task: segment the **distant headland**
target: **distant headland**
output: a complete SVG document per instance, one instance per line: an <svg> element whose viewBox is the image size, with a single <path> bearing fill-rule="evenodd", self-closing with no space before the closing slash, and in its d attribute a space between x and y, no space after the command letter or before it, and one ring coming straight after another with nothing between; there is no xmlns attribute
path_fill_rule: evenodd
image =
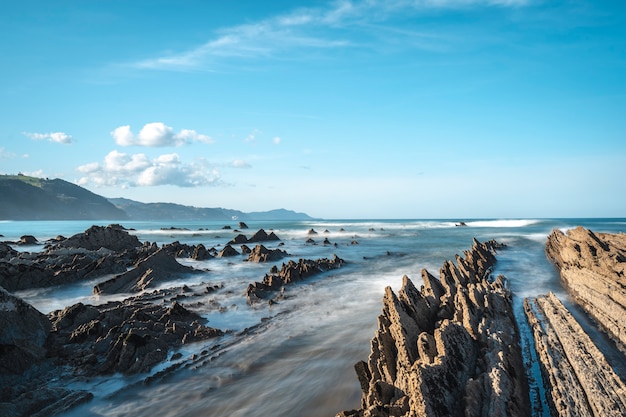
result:
<svg viewBox="0 0 626 417"><path fill-rule="evenodd" d="M194 207L171 203L145 203L123 198L106 198L77 185L61 179L40 178L19 174L17 175L0 175L0 220L168 220L193 220L222 221L236 219L244 221L265 220L308 220L313 218L306 214L284 209L248 213L231 209Z"/></svg>

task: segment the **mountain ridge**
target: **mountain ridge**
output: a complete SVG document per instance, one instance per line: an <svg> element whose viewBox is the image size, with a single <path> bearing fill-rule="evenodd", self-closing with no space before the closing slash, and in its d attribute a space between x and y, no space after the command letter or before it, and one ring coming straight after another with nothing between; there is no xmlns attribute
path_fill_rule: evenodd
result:
<svg viewBox="0 0 626 417"><path fill-rule="evenodd" d="M144 203L124 198L106 198L77 185L61 179L40 178L20 174L16 175L0 175L0 220L201 220L307 220L314 219L306 214L284 209L246 213L235 209L194 207L175 203Z"/></svg>

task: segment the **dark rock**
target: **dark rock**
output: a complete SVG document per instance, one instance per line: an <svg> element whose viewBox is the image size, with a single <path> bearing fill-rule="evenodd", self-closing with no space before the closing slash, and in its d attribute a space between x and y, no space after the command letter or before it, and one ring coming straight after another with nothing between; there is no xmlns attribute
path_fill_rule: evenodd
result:
<svg viewBox="0 0 626 417"><path fill-rule="evenodd" d="M271 270L270 274L266 275L261 282L257 282L248 285L246 292L249 303L261 299L265 299L272 298L275 292L279 291L286 285L303 280L310 277L330 270L339 268L343 265L344 261L335 255L332 259L323 258L315 260L301 259L297 262L290 260L287 264L283 264L279 271L275 265Z"/></svg>
<svg viewBox="0 0 626 417"><path fill-rule="evenodd" d="M317 235L318 233L312 228L306 233L309 235Z"/></svg>
<svg viewBox="0 0 626 417"><path fill-rule="evenodd" d="M95 251L104 248L117 252L121 252L125 250L131 250L141 246L141 243L136 236L129 234L123 226L117 224L113 224L105 227L99 226L92 226L84 232L74 235L67 239L62 241L55 245L56 248L80 248Z"/></svg>
<svg viewBox="0 0 626 417"><path fill-rule="evenodd" d="M142 291L159 283L174 278L183 274L187 274L197 272L193 268L181 265L176 261L175 257L163 249L159 250L138 263L131 270L119 275L99 284L94 287L94 294L107 294Z"/></svg>
<svg viewBox="0 0 626 417"><path fill-rule="evenodd" d="M246 223L241 221L240 221L238 225L238 228L241 229L248 229L248 227Z"/></svg>
<svg viewBox="0 0 626 417"><path fill-rule="evenodd" d="M169 349L191 342L219 336L224 334L219 330L203 326L204 318L175 302L168 306L160 304L144 303L128 299L123 302L113 302L98 306L76 305L63 310L50 313L49 317L54 324L48 342L49 349L53 357L59 362L73 366L79 373L85 376L118 372L129 374L149 371L153 366L165 360Z"/></svg>
<svg viewBox="0 0 626 417"><path fill-rule="evenodd" d="M268 241L276 241L281 240L273 233L275 232L270 232L270 234L267 234L263 229L259 229L248 241L248 243L252 243Z"/></svg>
<svg viewBox="0 0 626 417"><path fill-rule="evenodd" d="M47 317L27 303L0 287L0 374L7 373L14 373L19 374L44 358L46 352L44 346L47 337L51 328L51 324Z"/></svg>
<svg viewBox="0 0 626 417"><path fill-rule="evenodd" d="M236 256L240 255L233 247L228 244L218 253L217 257L221 258L224 257L229 257Z"/></svg>
<svg viewBox="0 0 626 417"><path fill-rule="evenodd" d="M230 241L229 240L228 245L239 244L243 244L248 242L248 240L246 236L242 234L238 234L237 236Z"/></svg>
<svg viewBox="0 0 626 417"><path fill-rule="evenodd" d="M34 245L38 243L38 241L34 236L30 235L23 235L25 236L21 236L19 241L18 242L19 245Z"/></svg>

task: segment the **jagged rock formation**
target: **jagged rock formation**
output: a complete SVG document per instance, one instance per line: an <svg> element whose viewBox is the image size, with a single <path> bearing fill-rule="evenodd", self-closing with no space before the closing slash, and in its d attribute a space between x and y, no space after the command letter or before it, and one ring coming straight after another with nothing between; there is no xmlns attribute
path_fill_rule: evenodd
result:
<svg viewBox="0 0 626 417"><path fill-rule="evenodd" d="M176 261L175 257L162 248L137 263L134 268L128 271L96 285L93 290L94 294L111 294L116 293L139 292L144 290L157 284L173 278L182 274L186 274L199 272L193 268L182 265Z"/></svg>
<svg viewBox="0 0 626 417"><path fill-rule="evenodd" d="M260 263L265 262L270 262L279 260L288 255L286 251L279 249L275 249L271 250L266 248L264 245L258 244L249 252L247 261Z"/></svg>
<svg viewBox="0 0 626 417"><path fill-rule="evenodd" d="M248 239L244 234L239 234L234 238L228 242L229 245L236 244L254 243L270 241L278 241L281 239L273 232L267 233L264 229L260 229Z"/></svg>
<svg viewBox="0 0 626 417"><path fill-rule="evenodd" d="M118 224L112 224L107 226L93 226L81 233L76 234L65 240L61 241L54 246L57 248L81 248L86 250L95 251L105 248L115 252L120 252L126 250L131 250L142 245L137 237L128 233L124 227Z"/></svg>
<svg viewBox="0 0 626 417"><path fill-rule="evenodd" d="M581 327L554 294L551 293L545 296L524 300L524 309L533 333L541 371L546 389L546 395L554 416L626 416L626 387L607 362L604 356Z"/></svg>
<svg viewBox="0 0 626 417"><path fill-rule="evenodd" d="M205 321L200 315L188 310L177 302L167 305L131 300L120 302L112 302L98 306L85 305L81 303L53 312L48 315L52 324L52 331L47 344L49 355L62 364L70 364L80 373L85 375L106 374L117 372L128 374L148 371L155 365L165 360L169 350L190 342L216 337L222 335L222 331L205 326Z"/></svg>
<svg viewBox="0 0 626 417"><path fill-rule="evenodd" d="M112 225L105 227L93 226L82 233L77 234L67 239L60 238L55 240L42 252L32 253L15 251L5 244L0 244L0 285L9 291L13 291L64 284L90 279L109 274L122 273L147 251L151 248L141 244L135 235L131 235L122 227L117 225Z"/></svg>
<svg viewBox="0 0 626 417"><path fill-rule="evenodd" d="M493 241L481 243L475 240L471 250L464 252L464 257L456 256L457 264L446 261L440 271L440 280L423 270L422 275L424 284L419 291L408 277L403 277L403 284L397 295L388 286L383 299L383 311L378 320L379 328L371 343L371 353L367 362L359 362L354 366L363 392L361 409L341 412L338 416L380 417L393 416L530 416L528 390L519 343L519 337L512 311L511 295L502 276L492 281L490 271L495 262L494 250L500 245Z"/></svg>
<svg viewBox="0 0 626 417"><path fill-rule="evenodd" d="M324 258L315 260L301 259L297 262L291 260L286 264L283 263L280 270L274 265L271 269L269 274L266 274L261 282L256 282L247 286L246 293L249 303L264 299L272 299L277 291L283 290L285 285L300 281L314 275L334 269L340 268L344 262L342 259L334 255L333 259Z"/></svg>
<svg viewBox="0 0 626 417"><path fill-rule="evenodd" d="M570 294L583 309L596 320L598 324L626 350L626 234L612 234L596 233L580 227L568 231L566 235L559 230L555 230L550 234L546 246L546 255L559 269L562 282Z"/></svg>

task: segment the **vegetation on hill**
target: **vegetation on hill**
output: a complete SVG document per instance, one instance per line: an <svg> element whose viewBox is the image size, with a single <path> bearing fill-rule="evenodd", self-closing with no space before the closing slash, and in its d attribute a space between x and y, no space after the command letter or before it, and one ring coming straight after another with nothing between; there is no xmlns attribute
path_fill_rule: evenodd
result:
<svg viewBox="0 0 626 417"><path fill-rule="evenodd" d="M0 220L81 220L102 219L119 220L128 218L125 212L116 207L103 197L93 193L79 186L60 179L47 179L20 175L0 175Z"/></svg>
<svg viewBox="0 0 626 417"><path fill-rule="evenodd" d="M143 203L128 199L120 198L108 199L69 182L59 179L46 179L19 174L17 175L0 175L0 220L166 220L211 220L222 221L235 219L242 220L303 220L312 219L307 214L281 209L262 212L246 213L236 210L220 208L202 208L170 203Z"/></svg>

